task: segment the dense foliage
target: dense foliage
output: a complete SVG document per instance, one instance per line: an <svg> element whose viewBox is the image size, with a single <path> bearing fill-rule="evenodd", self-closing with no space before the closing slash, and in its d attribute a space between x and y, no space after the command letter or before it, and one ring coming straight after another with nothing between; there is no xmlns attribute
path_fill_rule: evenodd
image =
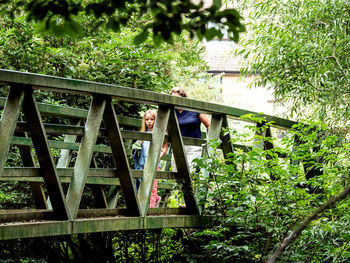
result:
<svg viewBox="0 0 350 263"><path fill-rule="evenodd" d="M190 41L184 36L179 36L175 46L164 44L156 48L151 41L147 41L143 44L136 46L132 44L132 38L140 31L137 23L129 28L125 28L119 33L115 33L102 29L91 35L86 28L85 35L78 38L68 37L61 38L50 35L44 35L37 33L33 24L26 21L25 15L11 19L5 15L0 18L0 40L1 52L0 67L3 68L80 79L96 81L156 91L167 91L173 83L173 68L182 67L182 78L195 77L196 73L205 69L201 56L201 48L196 41ZM81 16L79 20L84 21L88 18ZM90 22L85 22L87 28Z"/></svg>
<svg viewBox="0 0 350 263"><path fill-rule="evenodd" d="M208 199L205 203L207 212L222 215L224 219L219 227L194 234L198 237L205 237L206 241L210 237L211 241L203 247L214 260L225 262L263 262L303 219L331 197L337 194L348 184L349 176L349 143L344 141L343 135L338 136L330 134L327 126L321 123L299 124L287 133L279 130L272 131L276 138L261 137L268 124L254 117L246 116L250 119L262 123L262 129L248 124L246 128L251 131L247 133L239 133L234 130L230 131L233 143L239 143L247 146L247 151L238 148L224 160L218 148L220 142L212 141L212 150L207 158L198 161L199 167L209 169L212 177L200 179L198 183L208 190L207 195ZM280 258L281 262L348 262L350 255L347 250L349 239L349 220L348 211L349 201L343 201L336 206L317 216L315 220L304 230L298 240ZM201 190L198 197L202 198L207 194ZM267 144L275 147L261 147ZM251 148L253 140L255 147Z"/></svg>
<svg viewBox="0 0 350 263"><path fill-rule="evenodd" d="M280 1L251 1L247 0L247 17L246 17L248 32L240 43L243 48L240 52L248 61L248 67L242 72L259 74L260 78L256 84L265 86L273 90L277 101L287 104L290 109L289 114L296 116L307 116L316 115L323 120L329 123L338 121L337 125L345 125L349 118L349 59L348 55L349 49L349 1L327 0L296 1L292 0Z"/></svg>
<svg viewBox="0 0 350 263"><path fill-rule="evenodd" d="M191 78L197 78L197 74L205 71L206 65L202 58L202 49L198 41L189 39L185 33L175 37L176 42L172 45L164 43L155 46L152 37L148 38L141 44L134 46L134 37L143 31L140 26L146 21L134 18L130 20L127 28L121 28L117 33L103 27L91 34L90 30L94 23L87 14L74 17L83 29L79 37L69 36L60 37L50 34L41 34L37 25L27 20L22 10L18 10L14 17L9 16L6 12L1 12L0 21L0 68L72 78L88 80L120 85L135 88L168 93L169 89L174 85ZM10 262L80 262L86 262L87 256L95 255L100 256L95 262L114 257L113 245L116 249L122 249L120 254L116 254L114 260L126 261L135 255L135 261L157 260L159 255L167 259L181 256L182 245L178 243L177 232L169 230L162 236L158 233L130 233L130 238L125 238L129 234L109 233L105 235L83 235L64 238L55 238L0 242L0 260ZM0 192L0 209L33 208L33 202L28 184L17 182L1 183ZM36 97L38 101L59 105L77 106L88 109L90 98L82 96L72 96L68 94L52 93L44 93L36 91ZM132 104L119 101L114 104L118 114L139 117L140 112L145 109L145 105ZM6 166L22 166L17 149L12 147ZM169 245L165 254L155 253L153 248L154 240L161 240L162 244L171 244L173 235L175 239L173 246ZM82 202L84 206L89 206L89 196L84 195ZM59 151L52 151L54 159L59 155ZM1 96L7 96L5 91ZM45 119L45 123L51 120ZM89 195L89 189L85 190Z"/></svg>
<svg viewBox="0 0 350 263"><path fill-rule="evenodd" d="M241 17L235 9L221 9L222 5L222 0L215 0L210 7L204 6L204 1L193 1L189 0L173 1L162 0L152 1L137 1L133 0L113 1L97 1L93 0L85 1L59 0L61 1L44 0L27 0L29 1L18 0L14 1L6 0L1 1L5 5L5 9L12 15L25 6L28 20L32 20L39 21L46 30L59 34L67 33L78 34L82 32L84 28L81 26L81 22L77 17L82 14L93 15L94 24L88 28L93 29L103 24L117 32L123 27L135 16L137 20L142 19L145 14L150 18L141 25L142 31L134 38L134 42L138 44L144 42L151 33L154 42L159 44L163 41L174 43L174 35L181 35L183 31L187 31L192 39L195 36L209 40L215 37L222 38L223 36L222 29L227 30L229 38L237 42L238 41L239 33L244 31L244 27L240 21ZM206 28L209 22L217 24L217 28Z"/></svg>

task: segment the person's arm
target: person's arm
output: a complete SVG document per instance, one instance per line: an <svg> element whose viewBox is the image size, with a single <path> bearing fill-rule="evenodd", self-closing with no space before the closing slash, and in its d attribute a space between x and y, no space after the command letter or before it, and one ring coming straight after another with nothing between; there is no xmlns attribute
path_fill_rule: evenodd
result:
<svg viewBox="0 0 350 263"><path fill-rule="evenodd" d="M167 143L163 143L162 146L160 155L160 159L166 155L168 147L168 144ZM168 131L166 130L165 134L168 135Z"/></svg>
<svg viewBox="0 0 350 263"><path fill-rule="evenodd" d="M165 143L163 143L160 155L160 160L164 155L165 157L168 147L169 146Z"/></svg>
<svg viewBox="0 0 350 263"><path fill-rule="evenodd" d="M208 116L206 114L202 114L202 112L199 116L200 121L204 124L207 130L207 133L209 133L210 122Z"/></svg>

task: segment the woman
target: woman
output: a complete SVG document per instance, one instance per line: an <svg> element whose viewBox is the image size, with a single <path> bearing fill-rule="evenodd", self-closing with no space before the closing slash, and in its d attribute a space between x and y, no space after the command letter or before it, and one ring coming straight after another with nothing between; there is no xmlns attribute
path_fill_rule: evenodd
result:
<svg viewBox="0 0 350 263"><path fill-rule="evenodd" d="M210 121L206 114L205 114L178 109L177 108L176 113L177 117L180 128L181 134L182 136L196 138L201 140L201 130L200 127L202 122L207 129L207 133L209 131ZM192 161L196 158L200 158L202 153L202 147L187 145L185 147L185 153L187 157L187 160L190 166L190 170L193 171L193 166ZM185 90L181 87L173 87L169 95L183 97L187 98L188 96Z"/></svg>

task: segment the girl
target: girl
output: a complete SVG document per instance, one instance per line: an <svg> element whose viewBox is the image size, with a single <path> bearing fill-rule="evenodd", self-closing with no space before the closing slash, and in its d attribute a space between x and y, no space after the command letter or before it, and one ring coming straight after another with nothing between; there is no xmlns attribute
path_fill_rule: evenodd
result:
<svg viewBox="0 0 350 263"><path fill-rule="evenodd" d="M142 126L140 131L142 132L146 132L151 133L153 130L154 125L156 117L156 111L152 110L147 110L144 115L142 121ZM144 167L149 148L150 142L151 141L138 141L141 145L141 151L139 159L137 166L139 169L143 169ZM160 198L157 194L158 179L155 179L154 182L151 194L150 203L150 208L154 208L159 206ZM167 144L163 143L161 151L160 158L161 158L166 154L167 148ZM158 164L157 170L160 170L160 160ZM137 169L136 166L135 169Z"/></svg>

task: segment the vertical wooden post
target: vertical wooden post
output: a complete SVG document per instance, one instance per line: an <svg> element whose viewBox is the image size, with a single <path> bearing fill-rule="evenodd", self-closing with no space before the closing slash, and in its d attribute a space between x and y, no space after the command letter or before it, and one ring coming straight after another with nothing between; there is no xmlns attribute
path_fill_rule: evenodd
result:
<svg viewBox="0 0 350 263"><path fill-rule="evenodd" d="M227 154L233 152L233 148L232 146L230 133L224 134L221 131L220 136L220 138L222 142L222 146L221 146L224 156L224 158L227 158ZM224 115L223 118L222 124L222 128L229 128L227 117L227 115Z"/></svg>
<svg viewBox="0 0 350 263"><path fill-rule="evenodd" d="M211 120L210 126L208 134L208 139L207 137L208 142L215 139L219 139L220 138L220 134L223 122L223 116L221 115L212 115ZM202 203L205 201L208 189L205 185L202 187L197 189L197 193L202 192L201 196L205 197L199 201ZM201 172L202 177L201 179L206 181L210 176L210 172L206 169L202 167ZM204 208L204 204L199 205L199 212L201 215ZM208 144L207 149L207 154L211 154L209 153L213 150Z"/></svg>
<svg viewBox="0 0 350 263"><path fill-rule="evenodd" d="M56 168L68 168L70 163L72 154L70 149L61 149L60 152L60 156L57 162ZM66 134L65 136L64 134L64 142L69 142L73 143L76 142L77 136L78 135L70 135ZM78 126L81 124L81 120L78 120L76 124L74 125Z"/></svg>
<svg viewBox="0 0 350 263"><path fill-rule="evenodd" d="M119 197L121 190L120 186L111 186L108 192L107 197L107 208L114 209L112 208L116 208Z"/></svg>
<svg viewBox="0 0 350 263"><path fill-rule="evenodd" d="M92 185L88 186L91 188L94 198L95 202L95 207L98 208L107 208L108 203L107 202L106 196L102 186L100 185ZM90 168L98 168L97 163L95 157L93 157L90 166Z"/></svg>
<svg viewBox="0 0 350 263"><path fill-rule="evenodd" d="M258 145L258 147L264 150L270 150L274 148L273 144L270 141L262 139ZM257 135L268 138L272 138L271 130L270 126L269 126L260 131L261 132L257 132ZM278 176L272 172L270 172L270 176L271 180L277 180L278 178ZM263 123L257 123L257 128L263 128L266 124L266 122L261 122ZM266 154L266 158L267 160L271 160L273 158L270 154Z"/></svg>

